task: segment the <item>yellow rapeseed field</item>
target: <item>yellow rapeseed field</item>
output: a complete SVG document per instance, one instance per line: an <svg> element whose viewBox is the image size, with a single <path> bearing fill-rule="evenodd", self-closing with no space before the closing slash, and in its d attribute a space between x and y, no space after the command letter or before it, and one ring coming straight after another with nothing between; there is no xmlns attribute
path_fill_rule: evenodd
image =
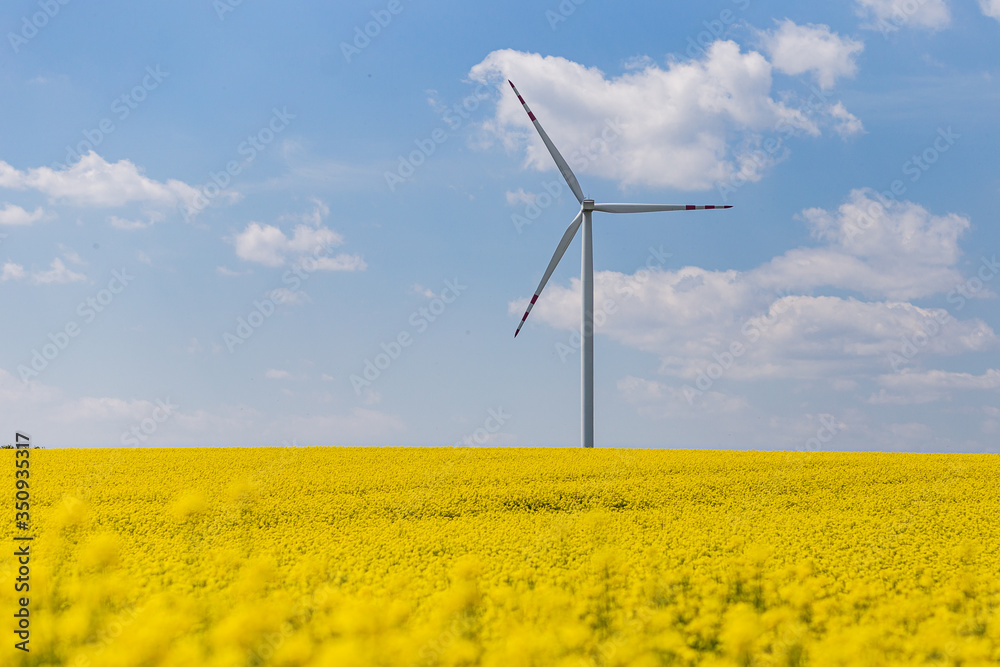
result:
<svg viewBox="0 0 1000 667"><path fill-rule="evenodd" d="M817 665L985 665L1000 662L1000 458L994 456L487 448L290 448L31 450L31 653L13 649L16 562L8 555L0 563L1 664L85 667L313 665L350 666ZM6 553L13 553L14 518L11 510L1 532ZM4 451L1 458L13 497L14 452Z"/></svg>

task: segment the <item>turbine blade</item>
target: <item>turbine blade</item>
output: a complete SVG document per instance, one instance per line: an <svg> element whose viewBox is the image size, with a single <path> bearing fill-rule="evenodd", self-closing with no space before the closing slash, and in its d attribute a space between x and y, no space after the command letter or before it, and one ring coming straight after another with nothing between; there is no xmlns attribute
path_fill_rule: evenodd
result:
<svg viewBox="0 0 1000 667"><path fill-rule="evenodd" d="M532 308L545 286L548 280L575 236L583 220L584 215L582 209L570 224L559 243L541 280L515 332L514 337L516 337L527 318Z"/></svg>
<svg viewBox="0 0 1000 667"><path fill-rule="evenodd" d="M729 209L733 207L730 205L663 205L643 204L621 203L607 203L605 204L595 204L594 209L596 211L612 213L632 213L698 210Z"/></svg>
<svg viewBox="0 0 1000 667"><path fill-rule="evenodd" d="M518 98L532 123L546 146L567 183L574 194L581 204L584 200L584 196L580 184L570 168L567 162L559 152L537 120L525 101L512 82L508 81Z"/></svg>

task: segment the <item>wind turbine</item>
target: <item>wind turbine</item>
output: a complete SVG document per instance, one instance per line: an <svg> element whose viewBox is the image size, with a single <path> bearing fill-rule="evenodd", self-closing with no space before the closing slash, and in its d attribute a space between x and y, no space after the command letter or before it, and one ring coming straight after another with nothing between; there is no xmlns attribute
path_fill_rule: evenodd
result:
<svg viewBox="0 0 1000 667"><path fill-rule="evenodd" d="M596 211L611 213L633 213L722 209L733 208L729 205L662 205L627 203L614 203L600 204L591 199L585 197L578 181L566 161L552 142L512 82L507 80L513 90L573 193L581 204L581 209L564 233L515 332L516 337L547 282L583 223L581 280L582 288L582 318L581 331L582 339L581 372L582 382L581 401L582 431L581 438L583 447L591 449L594 445L593 339L593 272L592 213Z"/></svg>

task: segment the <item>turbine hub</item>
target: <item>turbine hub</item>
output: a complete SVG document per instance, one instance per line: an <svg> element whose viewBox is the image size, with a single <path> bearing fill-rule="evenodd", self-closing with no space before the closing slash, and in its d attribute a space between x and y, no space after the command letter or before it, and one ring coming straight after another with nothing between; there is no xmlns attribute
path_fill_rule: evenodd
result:
<svg viewBox="0 0 1000 667"><path fill-rule="evenodd" d="M595 207L595 201L591 199L584 199L582 203L582 209L585 211L593 211Z"/></svg>

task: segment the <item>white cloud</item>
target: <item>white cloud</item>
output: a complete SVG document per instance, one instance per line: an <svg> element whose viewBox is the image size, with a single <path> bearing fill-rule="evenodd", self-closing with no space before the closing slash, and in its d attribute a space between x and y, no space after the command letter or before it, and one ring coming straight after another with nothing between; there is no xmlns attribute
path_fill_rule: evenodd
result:
<svg viewBox="0 0 1000 667"><path fill-rule="evenodd" d="M816 136L821 133L819 124L832 121L827 107L811 112L790 106L772 97L772 65L757 51L742 52L733 41L715 41L700 60L670 61L665 68L648 62L617 77L607 77L600 71L563 58L509 50L494 51L469 71L471 80L488 83L511 78L578 176L589 175L616 180L624 186L665 186L691 190L708 189L740 172L751 181L762 178L761 168L746 169L763 136L787 129ZM541 170L553 170L553 161L509 88L500 96L494 117L483 125L485 133L499 137L509 150L526 147L528 166Z"/></svg>
<svg viewBox="0 0 1000 667"><path fill-rule="evenodd" d="M984 15L990 17L1000 20L1000 0L979 0L980 7Z"/></svg>
<svg viewBox="0 0 1000 667"><path fill-rule="evenodd" d="M291 290L287 288L278 288L273 290L269 293L269 297L276 302L286 305L299 305L310 302L311 300L307 293L301 290Z"/></svg>
<svg viewBox="0 0 1000 667"><path fill-rule="evenodd" d="M167 207L183 204L193 206L200 195L197 189L176 179L160 182L149 178L143 174L141 169L128 160L121 160L115 163L108 163L95 152L89 152L71 167L56 170L48 167L30 168L24 171L17 170L5 162L0 160L0 187L19 190L32 189L46 194L51 200L82 206L105 207L116 207L135 202Z"/></svg>
<svg viewBox="0 0 1000 667"><path fill-rule="evenodd" d="M11 280L20 280L24 278L26 274L25 269L21 265L8 261L2 265L2 272L0 272L0 282L5 282Z"/></svg>
<svg viewBox="0 0 1000 667"><path fill-rule="evenodd" d="M331 246L342 245L344 241L341 235L325 227L316 228L304 225L294 227L292 238L288 240L287 247L289 251L303 255L309 253L317 254L326 247Z"/></svg>
<svg viewBox="0 0 1000 667"><path fill-rule="evenodd" d="M948 5L944 0L856 0L856 13L867 21L862 27L884 33L893 32L904 26L938 30L947 27L950 23L951 17Z"/></svg>
<svg viewBox="0 0 1000 667"><path fill-rule="evenodd" d="M954 391L984 391L1000 389L1000 370L989 369L982 375L932 370L922 372L906 371L894 374L880 376L876 381L884 388L869 398L869 402L875 404L892 404L899 405L922 404L950 398Z"/></svg>
<svg viewBox="0 0 1000 667"><path fill-rule="evenodd" d="M670 418L689 417L699 413L728 413L741 411L747 408L748 404L745 398L732 396L716 391L708 391L698 395L686 396L683 389L672 387L657 381L652 381L632 376L627 376L617 382L618 391L626 401L636 406L639 414L654 418Z"/></svg>
<svg viewBox="0 0 1000 667"><path fill-rule="evenodd" d="M412 293L427 298L433 298L437 296L435 292L429 288L423 286L418 283L414 283L411 287L410 290Z"/></svg>
<svg viewBox="0 0 1000 667"><path fill-rule="evenodd" d="M235 236L234 241L237 256L244 260L272 267L284 266L288 261L300 261L307 270L339 271L364 271L368 266L360 256L341 253L333 258L319 255L327 248L343 244L343 236L328 228L302 224L295 227L290 238L276 226L250 222L244 231Z"/></svg>
<svg viewBox="0 0 1000 667"><path fill-rule="evenodd" d="M252 270L239 271L233 270L223 266L219 266L216 268L216 272L221 275L228 277L236 277L250 274Z"/></svg>
<svg viewBox="0 0 1000 667"><path fill-rule="evenodd" d="M953 214L933 215L920 205L905 201L881 203L876 193L867 189L858 189L851 192L835 213L816 208L804 210L801 215L815 238L827 243L826 247L794 249L774 259L756 272L759 284L770 289L807 289L829 286L855 291L870 297L909 299L945 292L960 282L961 274L955 267L961 254L958 241L970 226L969 219Z"/></svg>
<svg viewBox="0 0 1000 667"><path fill-rule="evenodd" d="M288 240L284 233L277 227L251 222L242 233L238 234L235 239L236 252L237 256L244 260L258 263L273 267L282 266L285 262L285 254L287 250Z"/></svg>
<svg viewBox="0 0 1000 667"><path fill-rule="evenodd" d="M829 108L829 114L833 120L834 124L834 130L842 137L846 138L863 132L864 130L862 122L847 110L841 102L838 102Z"/></svg>
<svg viewBox="0 0 1000 667"><path fill-rule="evenodd" d="M61 259L55 258L50 265L50 269L46 271L33 272L31 275L32 282L36 284L63 284L82 281L86 280L86 276L68 269L64 264Z"/></svg>
<svg viewBox="0 0 1000 667"><path fill-rule="evenodd" d="M516 191L506 191L506 202L508 206L517 206L523 204L533 204L536 198L536 194L534 193L527 192L522 188L520 188Z"/></svg>
<svg viewBox="0 0 1000 667"><path fill-rule="evenodd" d="M303 220L308 223L310 223L317 228L321 226L322 220L329 215L330 210L326 203L315 197L310 199L314 203L314 208L312 212L303 215Z"/></svg>
<svg viewBox="0 0 1000 667"><path fill-rule="evenodd" d="M24 174L4 161L0 160L0 187L10 189L24 189Z"/></svg>
<svg viewBox="0 0 1000 667"><path fill-rule="evenodd" d="M342 235L322 225L323 218L329 214L329 208L321 200L313 198L313 211L294 217L305 222L295 226L290 237L277 226L250 222L244 231L235 236L234 241L237 256L242 259L272 267L283 266L288 260L308 260L318 263L318 267L309 266L309 270L365 270L366 264L359 257L343 254L333 258L322 256L330 247L342 245L344 241Z"/></svg>
<svg viewBox="0 0 1000 667"><path fill-rule="evenodd" d="M123 218L116 216L109 216L108 221L114 228L129 231L147 228L165 219L165 215L161 212L157 211L151 211L147 213L147 220L132 220Z"/></svg>
<svg viewBox="0 0 1000 667"><path fill-rule="evenodd" d="M0 225L11 226L27 226L44 218L45 214L41 207L37 207L34 211L30 213L23 208L19 206L5 202L2 209L0 209Z"/></svg>
<svg viewBox="0 0 1000 667"><path fill-rule="evenodd" d="M369 408L354 408L342 414L271 416L245 405L223 405L208 409L177 405L165 396L164 402L174 407L167 420L159 424L155 434L140 442L144 445L172 446L189 445L203 446L208 442L238 442L242 445L276 445L291 442L306 444L366 444L379 445L406 433L406 425L398 416ZM16 414L20 423L37 425L30 431L34 439L48 446L121 446L128 427L152 416L161 401L107 396L69 396L63 391L35 380L23 382L14 374L0 367L0 401L7 414Z"/></svg>
<svg viewBox="0 0 1000 667"><path fill-rule="evenodd" d="M270 379L282 380L289 379L293 376L286 370L274 369L268 369L264 375L265 378Z"/></svg>
<svg viewBox="0 0 1000 667"><path fill-rule="evenodd" d="M72 263L79 265L85 265L88 263L81 258L77 252L71 248L61 243L57 245L62 254L62 256Z"/></svg>
<svg viewBox="0 0 1000 667"><path fill-rule="evenodd" d="M770 57L774 68L786 74L795 75L811 72L822 89L827 90L833 87L837 79L843 77L853 77L857 71L856 57L865 49L862 42L840 36L832 32L828 26L810 24L801 26L786 18L773 30L760 32L763 47Z"/></svg>
<svg viewBox="0 0 1000 667"><path fill-rule="evenodd" d="M857 190L834 212L809 208L802 216L822 246L797 248L747 271L713 271L692 267L625 274L606 270L595 274L596 330L625 345L659 356L662 374L691 380L729 354L739 358L725 371L728 378L745 379L766 377L832 380L879 376L891 367L891 355L900 354L903 339L928 339L917 358L906 357L908 366L936 356L988 350L1000 344L995 331L979 319L957 320L942 309L919 307L904 300L947 293L965 281L956 267L962 257L957 241L970 222L956 215L936 216L910 201L869 209L876 201L871 191ZM570 333L579 329L580 283L575 277L568 286L550 283L530 317ZM520 317L527 303L527 299L510 303L510 314ZM845 290L858 296L813 295L814 290ZM563 345L572 346L572 336L568 334Z"/></svg>
<svg viewBox="0 0 1000 667"><path fill-rule="evenodd" d="M316 270L331 271L363 271L367 269L367 264L360 256L342 253L334 257L320 257L316 259Z"/></svg>
<svg viewBox="0 0 1000 667"><path fill-rule="evenodd" d="M27 272L22 265L9 261L5 262L0 270L0 282L17 281L27 278L34 284L38 285L49 284L64 284L73 282L86 281L86 276L68 269L61 258L56 258L51 261L49 270ZM74 251L59 245L64 252L64 257L77 264L86 264Z"/></svg>

